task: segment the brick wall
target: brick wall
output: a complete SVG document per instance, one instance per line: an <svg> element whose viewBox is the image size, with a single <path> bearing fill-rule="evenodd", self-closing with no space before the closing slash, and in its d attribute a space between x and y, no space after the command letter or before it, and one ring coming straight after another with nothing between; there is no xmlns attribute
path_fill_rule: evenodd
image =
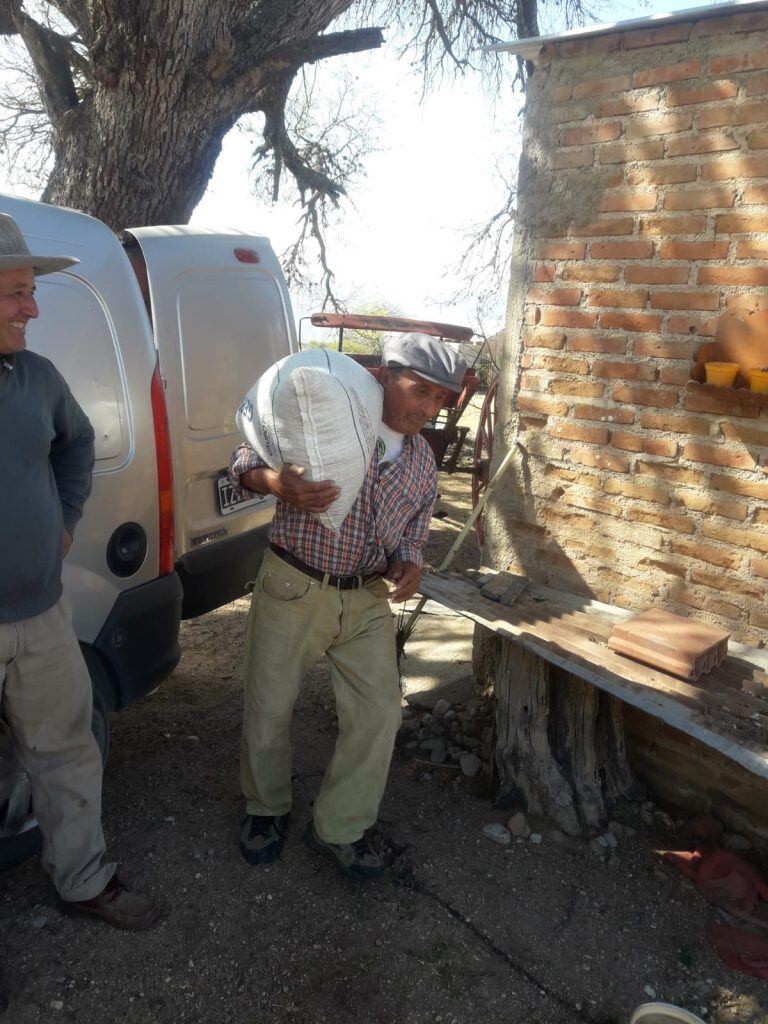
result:
<svg viewBox="0 0 768 1024"><path fill-rule="evenodd" d="M768 308L768 13L737 13L708 20L562 42L543 51L528 90L507 354L500 401L508 438L519 420L520 459L488 515L490 560L541 580L630 608L655 604L721 624L746 643L763 640L768 621L768 397L741 390L713 388L690 380L696 350L714 337L721 313ZM768 365L768 338L756 365Z"/></svg>

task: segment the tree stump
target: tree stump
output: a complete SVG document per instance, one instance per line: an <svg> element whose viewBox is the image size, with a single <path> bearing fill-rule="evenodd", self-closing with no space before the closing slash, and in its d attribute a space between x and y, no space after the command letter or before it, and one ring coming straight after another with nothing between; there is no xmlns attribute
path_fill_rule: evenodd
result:
<svg viewBox="0 0 768 1024"><path fill-rule="evenodd" d="M496 804L511 809L520 809L552 819L559 829L572 837L603 832L617 800L634 795L638 789L627 761L620 702L587 683L506 639L499 643L495 674L496 708L494 765Z"/></svg>

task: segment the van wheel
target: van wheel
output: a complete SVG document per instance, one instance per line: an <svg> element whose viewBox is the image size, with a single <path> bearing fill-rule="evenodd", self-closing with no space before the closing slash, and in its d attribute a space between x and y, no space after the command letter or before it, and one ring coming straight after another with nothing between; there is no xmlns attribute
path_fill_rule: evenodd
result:
<svg viewBox="0 0 768 1024"><path fill-rule="evenodd" d="M39 853L42 847L42 837L34 815L29 778L16 757L7 723L0 717L0 872L16 866L32 856ZM102 764L106 763L109 746L109 726L105 705L98 691L94 687L91 729L101 752Z"/></svg>

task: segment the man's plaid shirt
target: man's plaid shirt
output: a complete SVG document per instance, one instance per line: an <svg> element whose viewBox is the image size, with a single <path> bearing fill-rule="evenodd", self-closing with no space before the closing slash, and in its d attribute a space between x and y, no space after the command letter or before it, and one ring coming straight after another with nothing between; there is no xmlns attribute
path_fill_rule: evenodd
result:
<svg viewBox="0 0 768 1024"><path fill-rule="evenodd" d="M271 541L318 570L336 575L366 575L386 571L389 561L406 561L422 565L421 549L427 538L434 504L437 494L437 474L433 452L422 436L405 436L402 453L395 461L380 468L376 452L373 457L358 497L338 533L325 529L315 516L278 499L269 535ZM230 461L229 477L236 486L240 487L240 475L250 469L266 467L265 463L248 444L243 443L235 450Z"/></svg>

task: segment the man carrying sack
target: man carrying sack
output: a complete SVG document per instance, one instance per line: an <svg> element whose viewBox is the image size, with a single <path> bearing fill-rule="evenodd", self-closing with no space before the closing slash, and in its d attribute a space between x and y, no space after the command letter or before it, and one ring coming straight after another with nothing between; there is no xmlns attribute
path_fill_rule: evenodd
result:
<svg viewBox="0 0 768 1024"><path fill-rule="evenodd" d="M61 568L90 490L94 453L93 428L60 374L48 359L26 350L26 326L39 313L35 297L35 277L76 265L77 258L32 256L13 218L0 213L0 437L0 479L4 493L0 507L0 711L9 728L16 755L29 776L34 808L43 838L42 862L56 886L65 914L97 918L119 929L138 930L151 926L159 915L155 901L126 889L115 874L115 864L104 863L105 846L101 823L102 764L99 750L91 731L92 699L91 683L62 593Z"/></svg>
<svg viewBox="0 0 768 1024"><path fill-rule="evenodd" d="M304 674L324 653L329 660L339 728L334 755L322 781L304 837L305 845L331 859L346 877L369 880L382 876L385 867L364 834L375 823L401 718L401 703L393 618L387 600L404 601L415 595L420 583L422 556L437 491L437 472L431 448L418 432L440 409L449 394L460 392L466 364L453 349L430 336L419 334L396 338L385 346L382 359L383 413L378 444L353 507L337 533L325 528L316 519L340 494L332 481L308 482L296 466L269 469L247 444L240 445L231 459L230 476L236 484L262 495L273 494L278 500L270 532L270 545L254 585L245 652L245 702L241 772L247 814L239 847L251 864L268 863L281 854L291 802L290 721ZM395 583L390 594L384 577Z"/></svg>

